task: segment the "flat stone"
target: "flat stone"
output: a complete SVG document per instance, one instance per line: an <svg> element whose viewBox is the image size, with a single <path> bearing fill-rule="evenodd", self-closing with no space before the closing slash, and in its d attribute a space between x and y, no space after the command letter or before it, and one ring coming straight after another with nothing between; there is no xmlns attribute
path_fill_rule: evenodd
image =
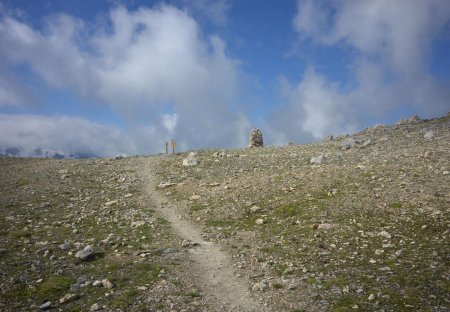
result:
<svg viewBox="0 0 450 312"><path fill-rule="evenodd" d="M69 294L71 293L67 294L63 297L59 299L59 303L62 304L68 303L78 299L79 297L79 295L77 294Z"/></svg>
<svg viewBox="0 0 450 312"><path fill-rule="evenodd" d="M50 308L52 303L50 302L52 301L48 301L43 304L39 306L39 310L44 311L42 310L46 310Z"/></svg>
<svg viewBox="0 0 450 312"><path fill-rule="evenodd" d="M114 286L112 282L107 279L104 279L101 281L103 286L104 287L108 289L112 289Z"/></svg>
<svg viewBox="0 0 450 312"><path fill-rule="evenodd" d="M83 250L77 252L75 256L81 260L85 261L91 259L95 254L92 247L90 245L86 245L83 249Z"/></svg>

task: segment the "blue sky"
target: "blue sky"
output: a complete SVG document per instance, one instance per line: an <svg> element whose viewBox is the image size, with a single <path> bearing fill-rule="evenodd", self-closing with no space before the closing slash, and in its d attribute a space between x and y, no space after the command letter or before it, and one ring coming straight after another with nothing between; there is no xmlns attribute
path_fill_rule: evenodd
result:
<svg viewBox="0 0 450 312"><path fill-rule="evenodd" d="M300 0L264 1L248 0L94 1L44 0L37 1L3 0L0 4L0 148L17 147L26 153L38 147L70 153L94 154L104 156L157 153L163 151L165 141L176 138L180 150L226 147L245 147L251 127L262 129L266 145L280 145L288 142L307 143L331 135L353 132L377 123L391 123L414 114L427 118L442 116L450 110L450 2L445 0L351 1Z"/></svg>

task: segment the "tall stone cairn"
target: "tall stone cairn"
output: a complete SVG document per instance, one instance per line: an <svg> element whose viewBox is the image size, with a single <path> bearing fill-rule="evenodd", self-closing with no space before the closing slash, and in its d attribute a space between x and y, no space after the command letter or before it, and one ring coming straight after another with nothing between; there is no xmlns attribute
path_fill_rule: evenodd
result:
<svg viewBox="0 0 450 312"><path fill-rule="evenodd" d="M248 148L259 147L263 147L263 141L262 132L257 128L255 128L251 130L248 146Z"/></svg>

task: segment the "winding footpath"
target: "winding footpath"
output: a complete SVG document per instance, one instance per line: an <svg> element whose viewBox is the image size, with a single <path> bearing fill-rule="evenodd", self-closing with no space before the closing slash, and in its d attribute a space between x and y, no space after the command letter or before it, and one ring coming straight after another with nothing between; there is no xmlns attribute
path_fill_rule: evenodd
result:
<svg viewBox="0 0 450 312"><path fill-rule="evenodd" d="M183 208L167 202L167 199L156 190L158 182L155 174L158 162L157 158L150 157L142 159L142 173L146 180L146 190L156 207L157 213L159 214L169 222L175 234L179 236L181 240L187 240L199 245L189 249L189 258L190 262L187 266L193 279L197 281L202 287L207 300L211 305L217 308L217 311L270 311L267 307L263 307L261 303L252 298L249 289L249 282L236 276L233 271L231 257L215 243L206 241L202 238L201 231L193 224L184 218Z"/></svg>

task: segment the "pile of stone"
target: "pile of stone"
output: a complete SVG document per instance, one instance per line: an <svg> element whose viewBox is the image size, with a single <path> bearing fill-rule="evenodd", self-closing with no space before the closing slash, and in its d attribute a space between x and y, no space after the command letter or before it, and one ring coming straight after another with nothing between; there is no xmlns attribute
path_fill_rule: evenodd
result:
<svg viewBox="0 0 450 312"><path fill-rule="evenodd" d="M262 132L257 128L255 128L251 130L248 146L248 148L259 147L263 147L263 141Z"/></svg>

